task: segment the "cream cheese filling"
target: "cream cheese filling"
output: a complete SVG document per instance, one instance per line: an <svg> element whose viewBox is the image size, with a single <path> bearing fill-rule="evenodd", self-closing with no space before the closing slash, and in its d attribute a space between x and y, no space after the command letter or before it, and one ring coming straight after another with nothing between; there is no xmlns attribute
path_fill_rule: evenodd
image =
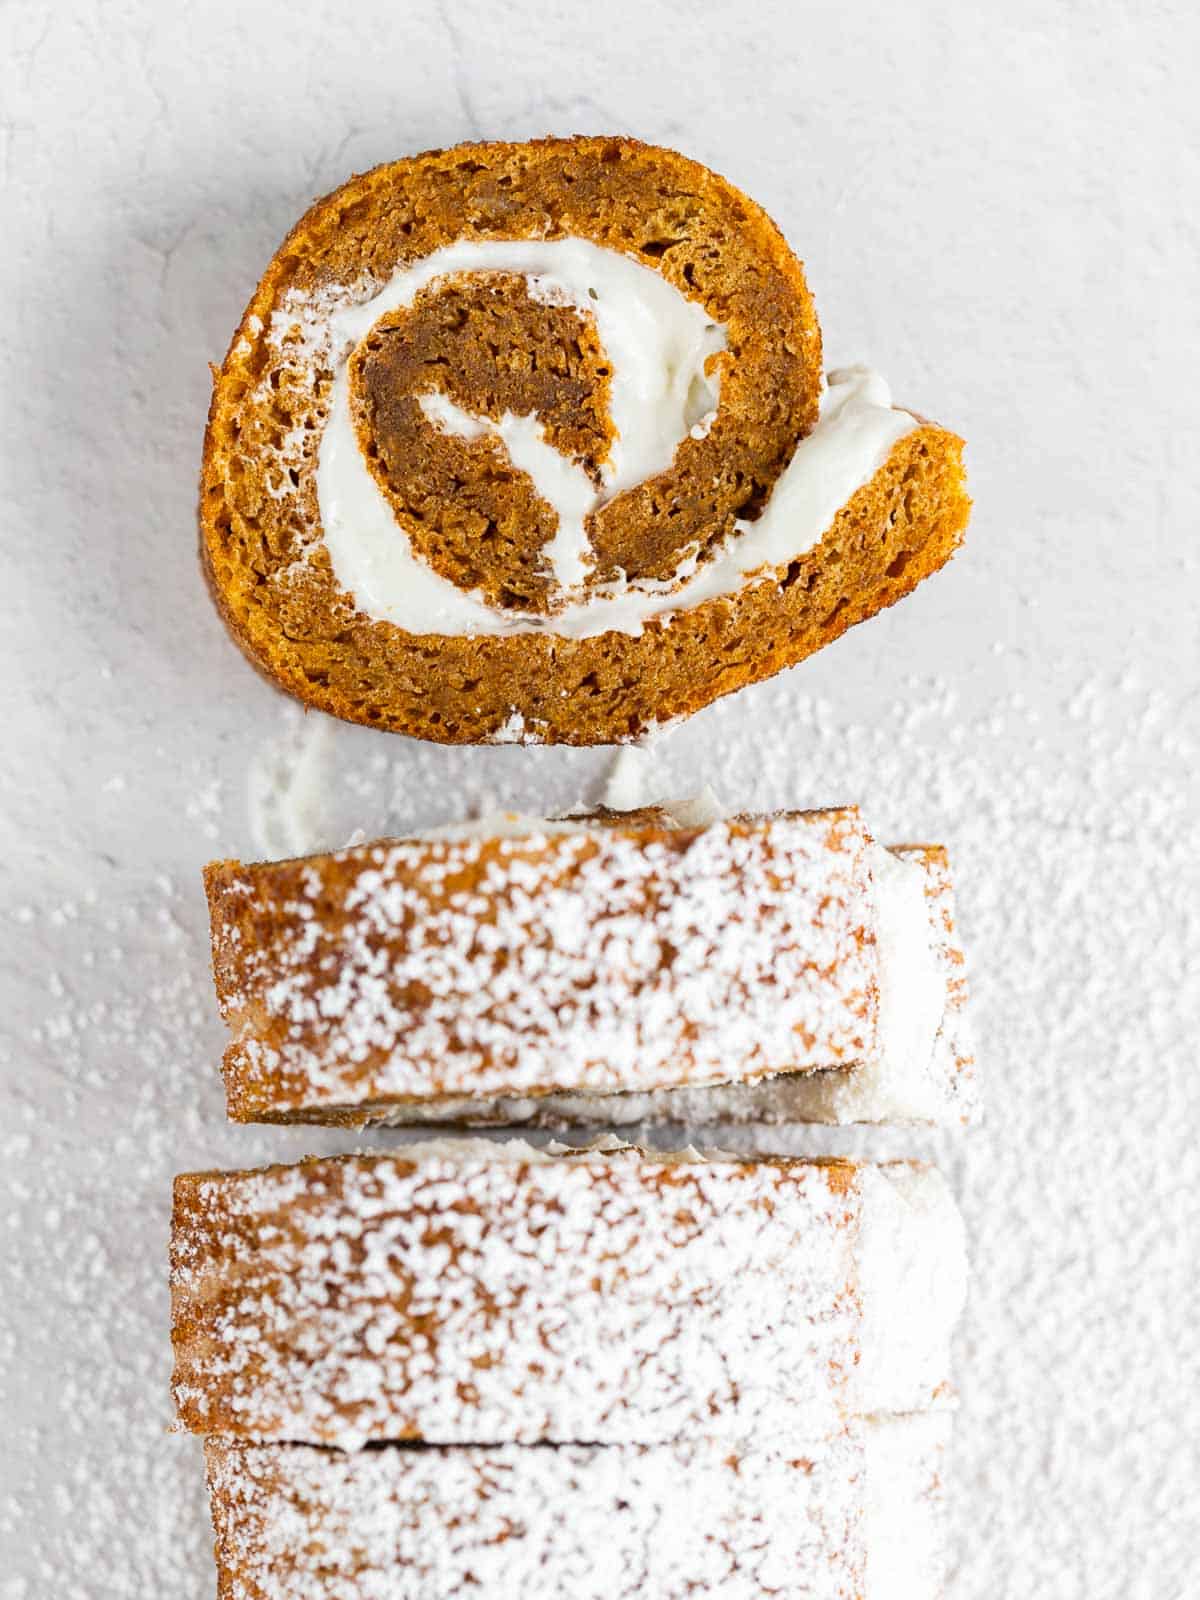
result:
<svg viewBox="0 0 1200 1600"><path fill-rule="evenodd" d="M332 312L329 332L335 372L318 458L316 485L324 539L336 580L363 613L417 635L482 636L539 632L580 639L614 631L637 636L648 622L739 591L758 573L785 565L815 547L845 503L881 468L894 444L919 425L915 417L894 408L883 378L860 366L831 373L823 390L819 423L798 446L758 519L738 522L720 550L701 567L688 557L670 581L625 581L588 592L579 589L590 562L585 517L613 496L667 469L682 438L708 430L719 405L719 360L706 370L725 345L725 330L657 273L620 253L577 239L460 242L398 271L370 300ZM483 270L525 275L532 297L592 312L611 370L610 412L616 435L599 492L579 467L548 446L537 419L506 414L498 421L471 415L438 393L421 396L421 406L435 426L467 438L493 434L558 515L558 530L544 552L568 604L551 616L501 610L443 578L418 557L363 457L350 413L348 357L383 315L407 304L439 277Z"/></svg>

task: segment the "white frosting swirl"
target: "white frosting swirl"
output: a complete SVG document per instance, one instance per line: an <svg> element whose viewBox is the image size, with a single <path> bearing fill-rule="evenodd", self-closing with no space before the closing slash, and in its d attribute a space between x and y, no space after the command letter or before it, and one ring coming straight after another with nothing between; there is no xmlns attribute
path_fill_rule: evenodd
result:
<svg viewBox="0 0 1200 1600"><path fill-rule="evenodd" d="M884 380L860 367L830 374L816 428L799 445L758 520L738 523L722 547L698 571L695 556L686 559L671 581L637 580L582 591L589 553L584 520L599 504L668 468L682 438L707 430L719 404L719 365L706 374L708 359L725 347L725 330L659 274L620 253L579 239L463 242L442 249L396 273L371 300L334 311L328 332L337 361L317 467L317 492L324 537L336 580L365 614L418 635L505 635L540 632L577 639L614 631L640 635L646 622L741 590L757 572L787 564L816 545L842 506L882 465L895 442L918 425L911 415L894 409ZM497 422L465 412L439 393L420 396L423 411L437 426L470 439L490 432L502 440L514 465L530 474L538 492L558 514L558 532L544 550L558 583L572 598L552 616L501 610L442 577L418 557L363 457L349 411L349 355L382 316L407 304L438 277L484 270L525 275L533 298L591 311L611 370L610 414L616 434L599 494L580 467L548 446L538 420L507 413Z"/></svg>

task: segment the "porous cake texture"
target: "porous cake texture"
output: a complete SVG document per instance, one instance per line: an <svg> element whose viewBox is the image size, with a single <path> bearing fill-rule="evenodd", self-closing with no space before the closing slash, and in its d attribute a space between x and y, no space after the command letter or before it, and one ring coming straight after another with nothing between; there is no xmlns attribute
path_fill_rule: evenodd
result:
<svg viewBox="0 0 1200 1600"><path fill-rule="evenodd" d="M377 167L316 203L291 232L265 271L214 381L200 488L201 555L212 592L231 633L258 668L302 701L349 720L453 744L499 740L588 744L629 741L794 663L902 596L952 555L968 519L960 438L895 407L882 449L867 449L837 500L787 548L743 564L736 553L761 522L800 447L826 420L819 327L801 265L767 215L723 178L674 152L615 137L461 145ZM609 303L604 289L568 289L540 266L515 270L464 249L500 243L577 246L627 270L631 262L709 331L710 344L650 358L634 336L615 354L597 332ZM630 483L618 467L644 430L614 421L616 388L644 357L665 389L694 364L676 448ZM342 499L321 454L343 404L348 453L387 520L382 542L352 581L336 564L331 539ZM376 579L401 548L429 608L393 614ZM461 253L396 305L386 304L388 287L457 246ZM553 487L565 477L580 500L578 537ZM703 579L732 559L738 581L704 592ZM380 300L370 327L347 334L347 318ZM636 613L617 622L601 607L615 600ZM346 512L352 537L364 518Z"/></svg>

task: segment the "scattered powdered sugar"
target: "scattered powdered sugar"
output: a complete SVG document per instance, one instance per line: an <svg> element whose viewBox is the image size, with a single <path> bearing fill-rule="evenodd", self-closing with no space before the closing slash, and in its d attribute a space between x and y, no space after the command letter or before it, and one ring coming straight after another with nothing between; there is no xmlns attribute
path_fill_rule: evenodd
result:
<svg viewBox="0 0 1200 1600"><path fill-rule="evenodd" d="M401 1600L418 1593L448 1598L468 1591L533 1600L646 1600L683 1600L697 1593L746 1600L780 1592L821 1600L928 1600L943 1540L940 1471L947 1419L939 1413L878 1423L856 1423L797 1457L763 1440L735 1447L697 1440L657 1446L403 1450L392 1448L347 1455L298 1445L265 1448L213 1440L205 1448L218 1533L218 1560L233 1600Z"/></svg>
<svg viewBox="0 0 1200 1600"><path fill-rule="evenodd" d="M177 1182L172 1264L177 1403L192 1431L359 1447L366 1442L418 1438L440 1443L667 1442L700 1433L745 1440L760 1430L801 1450L859 1411L916 1411L947 1387L950 1336L965 1290L965 1256L955 1208L936 1172L698 1158L654 1159L628 1149L521 1163L487 1158L488 1144L435 1149L416 1163L385 1156L229 1174L197 1174Z"/></svg>
<svg viewBox="0 0 1200 1600"><path fill-rule="evenodd" d="M223 812L224 802L220 780L212 779L207 783L196 787L186 803L186 817L195 824L205 838L215 842L219 837L220 830L219 821Z"/></svg>
<svg viewBox="0 0 1200 1600"><path fill-rule="evenodd" d="M1020 692L1030 668L1017 658L985 698L950 680L897 677L891 716L858 715L841 645L796 672L712 708L651 749L643 801L712 785L739 810L858 800L882 837L939 839L950 847L988 1110L987 1125L964 1136L907 1130L725 1129L722 1146L936 1155L951 1173L967 1219L974 1272L954 1369L962 1398L946 1480L954 1600L994 1600L999 1572L1007 1591L1085 1600L1189 1593L1196 1549L1185 1486L1200 1478L1200 1434L1183 1426L1178 1398L1199 1387L1200 1286L1189 1245L1200 1233L1195 1041L1200 1035L1200 867L1194 845L1196 732L1134 668L1092 679L1039 642L1039 699ZM0 1540L11 1555L0 1596L23 1600L48 1592L190 1600L213 1592L211 1541L197 1441L168 1434L170 1357L165 1259L172 1174L349 1148L359 1141L334 1129L227 1127L216 1066L224 1040L213 1002L198 867L211 853L256 854L235 765L226 770L219 811L187 817L189 767L162 777L166 807L180 825L147 836L146 855L114 870L66 830L56 862L14 852L5 862L10 951L0 1037L6 1088L0 1168L8 1230L0 1357L6 1432ZM500 807L535 813L600 799L610 757L601 751L442 750L330 724L303 847L338 848L356 827L378 837ZM265 715L286 735L300 715L281 702L264 702ZM872 625L880 651L895 634L886 616Z"/></svg>

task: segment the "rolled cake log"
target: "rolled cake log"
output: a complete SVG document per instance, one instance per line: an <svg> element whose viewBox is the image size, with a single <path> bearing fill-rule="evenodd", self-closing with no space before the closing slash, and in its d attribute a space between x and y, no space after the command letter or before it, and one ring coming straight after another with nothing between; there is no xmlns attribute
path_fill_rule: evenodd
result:
<svg viewBox="0 0 1200 1600"><path fill-rule="evenodd" d="M798 1457L770 1439L738 1445L697 1439L656 1446L386 1448L350 1454L293 1444L257 1445L210 1438L205 1447L221 1600L454 1600L467 1592L481 1600L646 1600L687 1600L699 1594L746 1600L769 1595L800 1600L938 1600L944 1589L942 1462L949 1422L945 1412L924 1415L855 1423Z"/></svg>
<svg viewBox="0 0 1200 1600"><path fill-rule="evenodd" d="M467 1141L409 1148L402 1154L312 1160L250 1172L188 1174L176 1180L171 1252L174 1394L181 1426L202 1434L358 1448L369 1442L651 1444L692 1437L750 1438L760 1429L794 1447L835 1434L851 1415L921 1410L948 1390L949 1339L966 1291L961 1219L939 1174L922 1166L654 1155L623 1147L553 1155L523 1145Z"/></svg>
<svg viewBox="0 0 1200 1600"><path fill-rule="evenodd" d="M201 551L210 586L231 633L258 667L299 699L344 718L447 743L510 740L591 744L632 740L797 661L909 591L954 552L968 517L959 438L893 405L883 380L859 368L822 377L820 332L801 266L768 216L719 176L672 152L613 137L460 146L379 167L313 205L271 261L215 378L201 481Z"/></svg>
<svg viewBox="0 0 1200 1600"><path fill-rule="evenodd" d="M870 840L856 809L719 820L698 801L551 823L506 814L420 840L383 842L292 863L214 863L207 872L218 1002L234 1036L223 1060L228 1109L233 1120L586 1124L925 1120L952 1125L976 1114L973 1059L965 1028L965 983L945 851L923 846L887 851Z"/></svg>

